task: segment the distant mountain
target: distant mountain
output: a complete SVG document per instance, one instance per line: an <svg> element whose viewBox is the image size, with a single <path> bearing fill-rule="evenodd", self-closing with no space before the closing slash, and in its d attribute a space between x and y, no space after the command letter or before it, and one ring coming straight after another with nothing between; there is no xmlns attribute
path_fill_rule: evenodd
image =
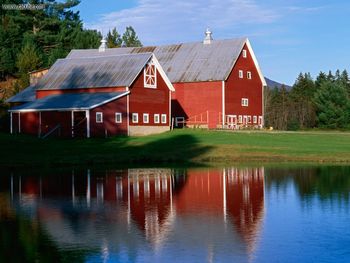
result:
<svg viewBox="0 0 350 263"><path fill-rule="evenodd" d="M282 86L283 84L287 90L290 90L292 87L288 85L277 82L265 77L266 82L268 87L273 88L277 87L279 90Z"/></svg>

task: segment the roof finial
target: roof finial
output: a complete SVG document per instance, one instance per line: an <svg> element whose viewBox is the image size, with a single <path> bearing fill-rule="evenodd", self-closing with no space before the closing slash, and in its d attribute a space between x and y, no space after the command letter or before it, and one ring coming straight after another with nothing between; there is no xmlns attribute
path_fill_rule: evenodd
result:
<svg viewBox="0 0 350 263"><path fill-rule="evenodd" d="M107 39L106 41L105 37L103 37L100 42L101 42L101 44L99 48L99 52L104 52L107 48Z"/></svg>
<svg viewBox="0 0 350 263"><path fill-rule="evenodd" d="M203 44L211 44L212 39L213 40L212 36L212 32L211 32L209 27L208 26L205 33L206 37L204 39Z"/></svg>

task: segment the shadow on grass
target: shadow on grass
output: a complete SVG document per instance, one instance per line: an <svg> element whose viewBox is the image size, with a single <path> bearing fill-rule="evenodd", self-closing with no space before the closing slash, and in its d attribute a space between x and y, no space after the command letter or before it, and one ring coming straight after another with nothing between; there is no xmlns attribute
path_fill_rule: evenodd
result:
<svg viewBox="0 0 350 263"><path fill-rule="evenodd" d="M201 145L195 136L188 134L176 134L170 132L165 134L142 137L117 137L109 139L77 139L73 140L69 139L52 139L43 141L29 136L16 136L4 135L0 136L0 140L5 146L0 154L0 167L4 168L35 167L44 167L99 166L122 166L126 167L131 166L175 166L198 166L197 161L213 147Z"/></svg>

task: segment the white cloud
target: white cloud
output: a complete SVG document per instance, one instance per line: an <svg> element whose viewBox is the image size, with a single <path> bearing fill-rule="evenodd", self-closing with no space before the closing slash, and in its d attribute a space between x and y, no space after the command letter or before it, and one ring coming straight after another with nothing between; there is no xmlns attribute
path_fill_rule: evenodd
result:
<svg viewBox="0 0 350 263"><path fill-rule="evenodd" d="M254 0L203 0L199 1L179 0L139 0L137 5L133 8L102 14L98 21L85 25L86 27L101 30L105 33L110 29L117 27L118 31L123 32L126 26L132 25L144 44L154 44L182 42L202 39L206 27L209 26L214 32L214 37L222 32L226 32L231 29L234 33L242 25L269 23L275 21L278 17L277 13L261 6Z"/></svg>

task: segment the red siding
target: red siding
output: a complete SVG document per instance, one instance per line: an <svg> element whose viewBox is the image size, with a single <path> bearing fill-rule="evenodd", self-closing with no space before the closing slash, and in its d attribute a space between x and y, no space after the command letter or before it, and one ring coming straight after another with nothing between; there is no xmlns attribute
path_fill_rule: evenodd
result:
<svg viewBox="0 0 350 263"><path fill-rule="evenodd" d="M56 126L59 124L61 125L60 131L58 131L54 134L59 135L65 137L71 137L71 131L72 133L71 124L71 112L47 111L49 112L41 112L41 134L43 135L50 131Z"/></svg>
<svg viewBox="0 0 350 263"><path fill-rule="evenodd" d="M175 93L172 100L172 104L173 116L178 117L184 117L192 122L197 115L196 120L201 118L206 120L207 112L208 111L209 118L209 128L216 128L217 124L219 124L220 116L222 109L222 82L218 81L213 82L208 82L186 83L174 83Z"/></svg>
<svg viewBox="0 0 350 263"><path fill-rule="evenodd" d="M247 52L247 56L248 57L244 58L241 53L228 79L225 83L225 115L239 115L262 116L263 107L262 104L262 83L260 78L258 72L251 55L246 45L245 44L244 48ZM248 98L249 102L248 107L241 106L241 98ZM250 71L252 75L251 79L247 79L247 71ZM239 70L243 70L243 78L239 78Z"/></svg>
<svg viewBox="0 0 350 263"><path fill-rule="evenodd" d="M107 92L115 92L126 91L126 87L105 87L101 88L91 88L77 89L73 89L53 90L37 90L36 93L36 97L37 99L45 97L50 95L54 95L72 93L88 93Z"/></svg>
<svg viewBox="0 0 350 263"><path fill-rule="evenodd" d="M90 133L91 137L101 136L105 136L107 132L107 136L116 135L127 135L127 96L118 99L91 110L90 111ZM103 123L96 123L96 112L103 112ZM122 123L115 123L115 115L116 111L122 113Z"/></svg>
<svg viewBox="0 0 350 263"><path fill-rule="evenodd" d="M144 88L144 82L143 71L139 76L132 86L130 87L130 91L131 91L129 104L130 120L130 126L137 126L141 125L146 126L169 126L169 112L170 94L169 89L157 70L157 88ZM167 114L167 122L158 124L154 123L154 114ZM132 123L131 116L132 118L132 113L139 113L139 123ZM149 123L143 123L143 113L149 113Z"/></svg>
<svg viewBox="0 0 350 263"><path fill-rule="evenodd" d="M21 128L21 133L31 134L34 135L38 135L39 129L39 113L37 112L24 112L20 114Z"/></svg>

